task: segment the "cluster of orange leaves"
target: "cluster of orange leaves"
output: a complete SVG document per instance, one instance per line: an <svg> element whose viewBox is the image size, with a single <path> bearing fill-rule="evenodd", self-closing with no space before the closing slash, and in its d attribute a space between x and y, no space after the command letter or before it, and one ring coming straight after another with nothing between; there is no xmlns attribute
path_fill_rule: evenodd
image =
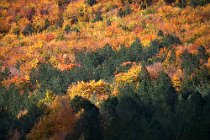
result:
<svg viewBox="0 0 210 140"><path fill-rule="evenodd" d="M72 133L76 122L79 116L78 115L74 113L69 101L70 101L68 97L66 96L64 97L56 97L56 98L49 107L48 110L48 114L44 116L39 120L37 124L35 124L35 125L27 136L27 139L60 139L65 138L66 135ZM50 138L49 136L50 134Z"/></svg>

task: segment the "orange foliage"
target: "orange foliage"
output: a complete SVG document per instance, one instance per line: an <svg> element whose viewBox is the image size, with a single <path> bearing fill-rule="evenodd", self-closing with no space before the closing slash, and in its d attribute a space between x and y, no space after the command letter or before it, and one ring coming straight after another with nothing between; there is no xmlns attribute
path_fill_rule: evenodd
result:
<svg viewBox="0 0 210 140"><path fill-rule="evenodd" d="M10 79L2 81L2 85L6 87L8 87L12 84L14 84L19 87L22 83L27 83L28 81L29 80L24 77L15 76Z"/></svg>
<svg viewBox="0 0 210 140"><path fill-rule="evenodd" d="M152 79L153 78L157 78L158 74L162 71L162 64L160 62L156 62L158 63L155 63L151 65L146 67Z"/></svg>
<svg viewBox="0 0 210 140"><path fill-rule="evenodd" d="M58 69L62 71L67 70L69 70L80 65L75 64L59 64L58 67Z"/></svg>
<svg viewBox="0 0 210 140"><path fill-rule="evenodd" d="M73 131L74 126L77 120L77 118L76 114L74 114L73 110L70 105L69 100L67 97L57 97L54 102L53 102L49 108L49 113L45 116L42 117L39 122L35 125L27 136L27 139L50 139L50 138L54 139L58 135L61 137L65 137L66 134L71 134ZM50 135L52 137L49 137L49 133Z"/></svg>

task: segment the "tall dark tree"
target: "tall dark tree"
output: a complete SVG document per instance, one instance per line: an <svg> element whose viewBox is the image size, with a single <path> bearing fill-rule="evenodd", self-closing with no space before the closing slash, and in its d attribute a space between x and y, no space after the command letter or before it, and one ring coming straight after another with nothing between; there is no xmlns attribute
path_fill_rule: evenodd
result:
<svg viewBox="0 0 210 140"><path fill-rule="evenodd" d="M94 6L92 5L96 4L96 0L87 0L87 4L91 6Z"/></svg>
<svg viewBox="0 0 210 140"><path fill-rule="evenodd" d="M71 139L76 140L78 139L82 136L86 140L100 140L103 138L102 131L101 121L100 118L99 109L93 104L88 100L84 98L79 96L75 96L75 97L71 102L71 104L75 112L77 112L81 110L82 109L84 109L84 112L81 117L78 121L74 130L73 134L66 137L66 139L73 140Z"/></svg>
<svg viewBox="0 0 210 140"><path fill-rule="evenodd" d="M209 57L208 52L207 54L206 50L204 46L200 46L198 49L197 58L198 56L198 58L201 62L201 64L203 64L207 62Z"/></svg>
<svg viewBox="0 0 210 140"><path fill-rule="evenodd" d="M142 45L140 40L138 39L140 38L136 38L135 40L131 45L129 49L130 51L131 61L140 61L142 58Z"/></svg>
<svg viewBox="0 0 210 140"><path fill-rule="evenodd" d="M181 65L183 69L185 74L188 75L192 74L196 70L198 69L200 65L200 60L196 57L197 56L192 54L187 50L185 50L183 54L182 54L180 58L181 58Z"/></svg>

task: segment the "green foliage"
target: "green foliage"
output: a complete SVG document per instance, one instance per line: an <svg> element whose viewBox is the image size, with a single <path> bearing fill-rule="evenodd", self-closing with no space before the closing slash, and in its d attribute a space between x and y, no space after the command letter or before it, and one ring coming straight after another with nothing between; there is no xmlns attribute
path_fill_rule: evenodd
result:
<svg viewBox="0 0 210 140"><path fill-rule="evenodd" d="M106 25L109 26L111 25L111 20L109 18L106 22Z"/></svg>
<svg viewBox="0 0 210 140"><path fill-rule="evenodd" d="M121 7L118 11L118 15L119 17L123 17L127 15L131 14L132 11L129 5L125 5L124 11Z"/></svg>
<svg viewBox="0 0 210 140"><path fill-rule="evenodd" d="M50 25L50 23L48 19L45 19L45 27L43 28L47 29Z"/></svg>
<svg viewBox="0 0 210 140"><path fill-rule="evenodd" d="M134 42L132 43L130 47L126 47L123 45L121 45L119 50L113 50L111 46L108 44L104 46L105 47L99 49L94 52L81 52L77 54L77 59L78 63L82 65L82 66L79 71L80 71L80 75L82 80L86 81L96 79L94 80L106 79L104 80L109 80L113 78L115 72L126 71L126 67L130 67L128 65L126 66L121 66L121 63L130 61L131 62L138 62L143 61L141 62L147 65L155 62L155 59L149 59L155 57L155 55L159 52L159 48L161 48L163 43L162 44L161 40L156 40L152 41L149 47L143 47L139 38L136 38ZM173 43L174 45L174 41L169 44Z"/></svg>
<svg viewBox="0 0 210 140"><path fill-rule="evenodd" d="M144 65L143 67L142 65L141 71L139 75L139 80L140 78L139 85L140 83L139 88L137 94L141 96L142 95L144 96L145 94L146 96L149 91L151 87L152 83L151 84L151 79L149 73Z"/></svg>
<svg viewBox="0 0 210 140"><path fill-rule="evenodd" d="M209 0L190 0L189 5L193 7L199 6L203 6L208 3L210 2Z"/></svg>
<svg viewBox="0 0 210 140"><path fill-rule="evenodd" d="M118 101L117 97L111 97L113 98L109 98L102 103L101 107L100 111L101 110L102 115L105 127L109 125L111 125L111 124L114 120L116 116L117 118L116 107L118 105Z"/></svg>
<svg viewBox="0 0 210 140"><path fill-rule="evenodd" d="M36 85L41 87L40 88L39 90L42 95L42 97L44 97L47 90L51 90L54 93L58 95L62 95L62 94L66 93L69 84L69 80L65 75L65 74L56 69L52 66L48 64L40 64L38 68L33 70L30 75L31 79L30 81L32 85ZM71 78L70 76L69 78Z"/></svg>
<svg viewBox="0 0 210 140"><path fill-rule="evenodd" d="M204 109L209 108L209 104L208 104L206 99L206 102L199 92L191 92L193 93L189 93L188 97L180 97L176 110L176 115L175 113L177 119L175 121L177 122L175 127L179 128L177 129L182 129L182 131L180 131L176 132L176 135L177 139L199 139L203 139L207 140L209 137L208 129L209 121L206 120L209 115L209 113Z"/></svg>
<svg viewBox="0 0 210 140"><path fill-rule="evenodd" d="M196 70L199 68L200 64L199 59L196 57L197 56L190 53L186 50L185 50L183 54L181 56L181 58L180 56L182 62L181 65L186 75L190 75L191 74Z"/></svg>
<svg viewBox="0 0 210 140"><path fill-rule="evenodd" d="M131 61L140 61L142 58L142 45L139 39L140 38L136 38L136 40L131 44L130 49L129 47L131 57Z"/></svg>
<svg viewBox="0 0 210 140"><path fill-rule="evenodd" d="M197 56L200 61L203 61L200 63L206 63L208 60L209 56L207 52L206 51L205 47L201 46L198 48L198 51Z"/></svg>
<svg viewBox="0 0 210 140"><path fill-rule="evenodd" d="M103 20L102 13L99 9L95 14L95 19L94 17L93 22L103 21L101 20Z"/></svg>
<svg viewBox="0 0 210 140"><path fill-rule="evenodd" d="M181 0L176 3L179 7L184 8L189 5L190 6L195 7L199 6L203 6L209 3L210 1L208 0L188 0L190 1L185 0Z"/></svg>
<svg viewBox="0 0 210 140"><path fill-rule="evenodd" d="M63 21L64 23L63 17L60 17L56 22L56 27L58 28L63 26Z"/></svg>
<svg viewBox="0 0 210 140"><path fill-rule="evenodd" d="M81 111L79 110L84 109L84 113L82 115L79 121L77 122L76 127L72 135L68 135L66 139L78 139L82 134L84 138L84 139L89 140L98 140L103 138L101 125L100 118L99 109L93 104L88 100L84 98L79 96L75 96L75 97L71 102L71 104L73 108L76 112Z"/></svg>
<svg viewBox="0 0 210 140"><path fill-rule="evenodd" d="M164 34L162 30L159 30L158 33L158 37L162 37L163 39L164 35Z"/></svg>
<svg viewBox="0 0 210 140"><path fill-rule="evenodd" d="M125 11L125 15L130 15L132 11L129 5L127 5L126 4L125 9L124 13Z"/></svg>
<svg viewBox="0 0 210 140"><path fill-rule="evenodd" d="M65 6L63 5L68 4L72 1L70 0L56 0L56 1L59 6Z"/></svg>
<svg viewBox="0 0 210 140"><path fill-rule="evenodd" d="M124 96L119 103L116 108L116 111L119 117L122 121L127 121L129 122L133 120L137 117L137 118L140 117L141 110L139 109L141 109L135 101L130 97L128 97Z"/></svg>
<svg viewBox="0 0 210 140"><path fill-rule="evenodd" d="M5 89L0 87L0 93L1 91L0 98L0 121L1 125L0 130L0 139L7 139L10 137L9 133L13 133L13 132L16 128L20 133L20 137L24 139L25 136L30 130L43 112L42 109L36 107L36 105L29 98L27 93L21 95L18 90L14 85L12 85L7 89ZM21 115L20 115L20 114L25 111L28 113Z"/></svg>
<svg viewBox="0 0 210 140"><path fill-rule="evenodd" d="M14 131L14 127L16 119L15 121L15 119L12 115L5 107L1 106L0 107L0 125L1 123L0 128L0 138L1 140L8 139L9 137L9 133L10 131Z"/></svg>
<svg viewBox="0 0 210 140"><path fill-rule="evenodd" d="M71 31L79 33L80 31L81 30L77 27L72 27Z"/></svg>
<svg viewBox="0 0 210 140"><path fill-rule="evenodd" d="M151 58L155 56L159 51L159 48L163 47L162 46L159 42L158 40L155 40L151 42L149 46L149 47L144 48L143 51L142 57L143 61L145 64L149 64L150 63L149 58Z"/></svg>
<svg viewBox="0 0 210 140"><path fill-rule="evenodd" d="M118 12L118 16L120 17L124 17L125 15L125 14L122 8L120 8Z"/></svg>
<svg viewBox="0 0 210 140"><path fill-rule="evenodd" d="M70 25L66 25L65 29L64 29L66 33L70 33L71 32L71 28Z"/></svg>
<svg viewBox="0 0 210 140"><path fill-rule="evenodd" d="M7 79L9 75L9 69L6 68L5 70L2 71L0 71L0 86L1 86L1 82L4 80ZM1 68L1 66L0 67ZM1 64L0 64L1 65Z"/></svg>
<svg viewBox="0 0 210 140"><path fill-rule="evenodd" d="M39 121L40 118L43 113L43 109L39 108L34 104L33 105L32 103L28 109L28 113L20 118L19 120L18 118L16 129L17 127L19 131L20 129L21 137L22 138L24 139L26 135L27 134L28 134L37 121Z"/></svg>
<svg viewBox="0 0 210 140"><path fill-rule="evenodd" d="M92 5L96 4L96 0L86 0L87 4L91 6L94 6Z"/></svg>
<svg viewBox="0 0 210 140"><path fill-rule="evenodd" d="M159 75L157 80L155 84L156 85L155 87L155 91L161 92L159 93L162 94L164 99L163 99L168 105L168 106L173 108L176 102L177 96L177 95L174 88L172 83L169 77L169 76L162 72Z"/></svg>
<svg viewBox="0 0 210 140"><path fill-rule="evenodd" d="M22 32L25 36L33 34L35 32L34 29L31 24L30 24L26 25L26 26Z"/></svg>
<svg viewBox="0 0 210 140"><path fill-rule="evenodd" d="M1 97L3 101L1 104L8 109L8 111L12 113L12 115L16 116L20 111L28 108L30 104L28 98L26 94L22 95L20 95L20 94L17 87L15 85L11 85L9 89L7 90L3 90L0 96L1 96Z"/></svg>
<svg viewBox="0 0 210 140"><path fill-rule="evenodd" d="M165 47L169 47L169 48L173 45L181 44L181 42L178 37L175 36L170 34L166 34L165 36L164 34L164 37L162 41L162 46Z"/></svg>

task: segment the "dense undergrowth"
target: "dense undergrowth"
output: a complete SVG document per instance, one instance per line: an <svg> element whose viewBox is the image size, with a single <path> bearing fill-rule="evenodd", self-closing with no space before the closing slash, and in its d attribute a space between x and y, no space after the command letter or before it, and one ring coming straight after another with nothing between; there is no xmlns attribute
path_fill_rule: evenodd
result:
<svg viewBox="0 0 210 140"><path fill-rule="evenodd" d="M16 0L6 1L2 0L0 4L0 24L0 105L0 139L48 139L75 140L79 139L92 140L98 140L102 139L109 140L160 140L164 139L181 140L208 140L210 136L210 70L209 47L210 43L209 32L209 14L210 6L206 0L189 0L143 1L121 0L109 1L105 0L97 1L93 0L81 1L61 0L45 1Z"/></svg>

